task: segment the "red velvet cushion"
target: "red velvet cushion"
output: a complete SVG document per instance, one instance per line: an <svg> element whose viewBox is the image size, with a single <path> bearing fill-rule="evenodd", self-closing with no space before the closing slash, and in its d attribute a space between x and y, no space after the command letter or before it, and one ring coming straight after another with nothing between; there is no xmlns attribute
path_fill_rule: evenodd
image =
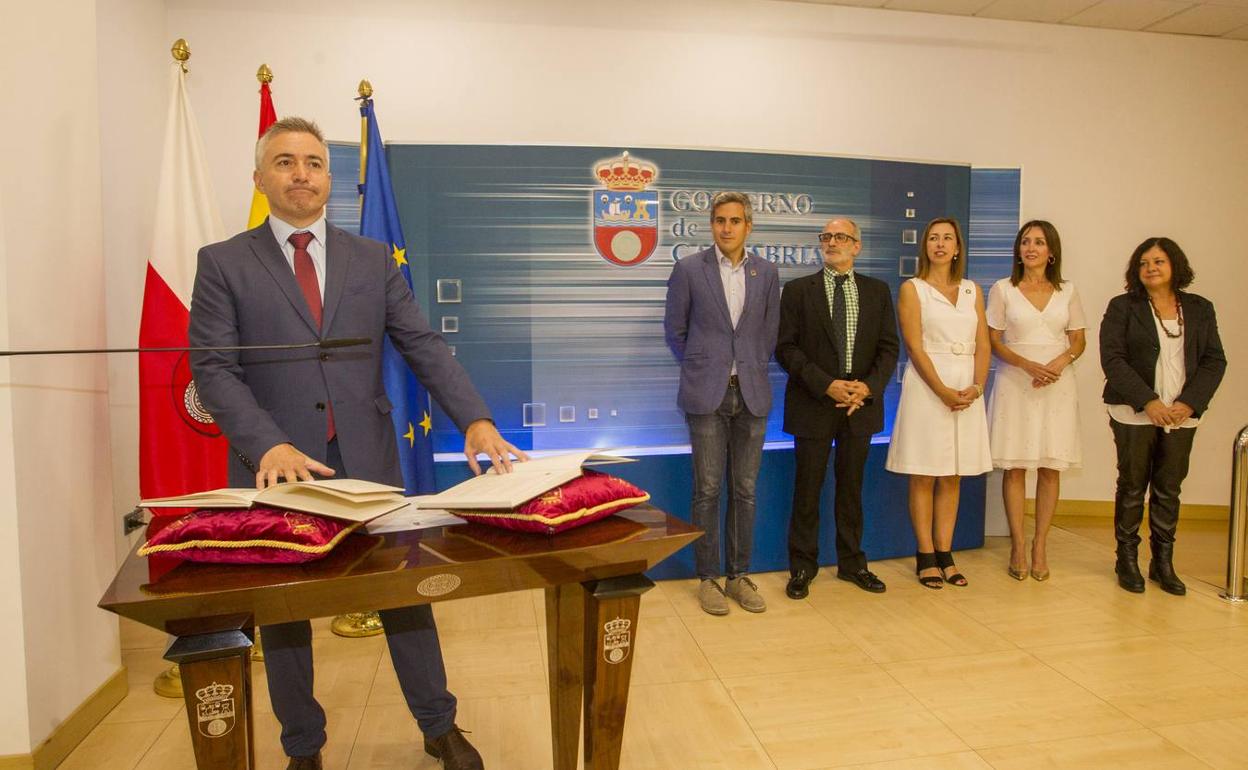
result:
<svg viewBox="0 0 1248 770"><path fill-rule="evenodd" d="M600 472L585 470L582 476L565 483L511 511L474 511L452 510L454 514L468 520L512 530L553 534L598 520L615 512L626 509L649 500L649 494L627 481Z"/></svg>
<svg viewBox="0 0 1248 770"><path fill-rule="evenodd" d="M220 563L281 564L311 561L321 558L359 525L300 512L262 507L247 509L201 509L188 514L170 523L150 538L138 551L138 555L163 554L191 561Z"/></svg>

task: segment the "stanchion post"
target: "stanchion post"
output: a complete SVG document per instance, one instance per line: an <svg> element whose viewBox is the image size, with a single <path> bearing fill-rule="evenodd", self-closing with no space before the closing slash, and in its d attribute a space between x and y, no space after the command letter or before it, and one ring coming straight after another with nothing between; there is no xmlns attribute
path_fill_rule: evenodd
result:
<svg viewBox="0 0 1248 770"><path fill-rule="evenodd" d="M1233 446L1231 491L1230 500L1226 589L1218 595L1226 601L1236 603L1248 601L1248 596L1245 592L1246 548L1248 544L1248 425L1238 433Z"/></svg>

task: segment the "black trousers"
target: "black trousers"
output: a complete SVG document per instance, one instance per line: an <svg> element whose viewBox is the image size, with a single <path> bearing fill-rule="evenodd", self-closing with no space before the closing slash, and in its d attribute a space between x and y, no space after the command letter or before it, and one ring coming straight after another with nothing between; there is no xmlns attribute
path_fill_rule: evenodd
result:
<svg viewBox="0 0 1248 770"><path fill-rule="evenodd" d="M1115 438L1118 474L1115 498L1115 532L1118 543L1137 547L1141 540L1138 532L1142 519L1146 492L1149 500L1150 539L1155 544L1173 543L1179 518L1181 485L1189 470L1189 459L1195 433L1195 428L1165 430L1151 425L1127 425L1111 419L1110 423Z"/></svg>
<svg viewBox="0 0 1248 770"><path fill-rule="evenodd" d="M795 437L795 481L788 540L790 572L802 570L812 577L818 571L819 505L833 439L837 442L833 466L835 477L834 510L838 572L851 573L867 567L867 559L861 548L863 528L862 487L865 464L870 446L870 435L851 435L846 421L842 421L839 430L832 436L824 438L809 438Z"/></svg>

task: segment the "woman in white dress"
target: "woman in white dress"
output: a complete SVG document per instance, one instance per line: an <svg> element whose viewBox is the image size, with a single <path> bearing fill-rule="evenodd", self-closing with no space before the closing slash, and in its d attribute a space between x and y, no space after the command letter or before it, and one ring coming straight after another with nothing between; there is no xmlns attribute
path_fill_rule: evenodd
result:
<svg viewBox="0 0 1248 770"><path fill-rule="evenodd" d="M1085 317L1075 285L1061 278L1061 247L1059 234L1051 223L1037 219L1024 224L1015 238L1012 275L997 282L990 291L986 313L992 349L1002 364L997 373L990 404L990 443L994 467L1003 469L1002 492L1011 538L1011 551L1007 572L1021 582L1028 574L1023 526L1026 471L1036 470L1035 534L1032 542L1030 576L1040 582L1050 577L1047 559L1047 536L1059 497L1061 472L1081 465L1075 373L1065 371L1085 351Z"/></svg>
<svg viewBox="0 0 1248 770"><path fill-rule="evenodd" d="M902 391L886 464L888 471L909 474L909 508L917 542L916 573L922 586L939 589L944 582L963 587L968 582L955 566L951 551L958 507L961 476L984 474L992 469L986 415L982 398L990 360L989 340L982 295L977 285L964 278L966 249L960 229L954 219L940 218L929 222L922 237L916 277L904 283L899 292L898 314L909 361L903 379Z"/></svg>

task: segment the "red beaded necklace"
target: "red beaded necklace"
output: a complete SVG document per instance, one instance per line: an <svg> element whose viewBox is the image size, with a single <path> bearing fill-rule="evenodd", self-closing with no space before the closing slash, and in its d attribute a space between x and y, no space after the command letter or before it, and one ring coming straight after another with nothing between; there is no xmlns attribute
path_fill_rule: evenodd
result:
<svg viewBox="0 0 1248 770"><path fill-rule="evenodd" d="M1173 334L1163 321L1151 295L1149 297L1149 301L1155 315L1162 329L1166 336L1172 339L1177 339L1183 336L1183 332L1184 322L1181 302L1178 294L1176 292L1175 297L1175 303L1176 313L1179 331Z"/></svg>

